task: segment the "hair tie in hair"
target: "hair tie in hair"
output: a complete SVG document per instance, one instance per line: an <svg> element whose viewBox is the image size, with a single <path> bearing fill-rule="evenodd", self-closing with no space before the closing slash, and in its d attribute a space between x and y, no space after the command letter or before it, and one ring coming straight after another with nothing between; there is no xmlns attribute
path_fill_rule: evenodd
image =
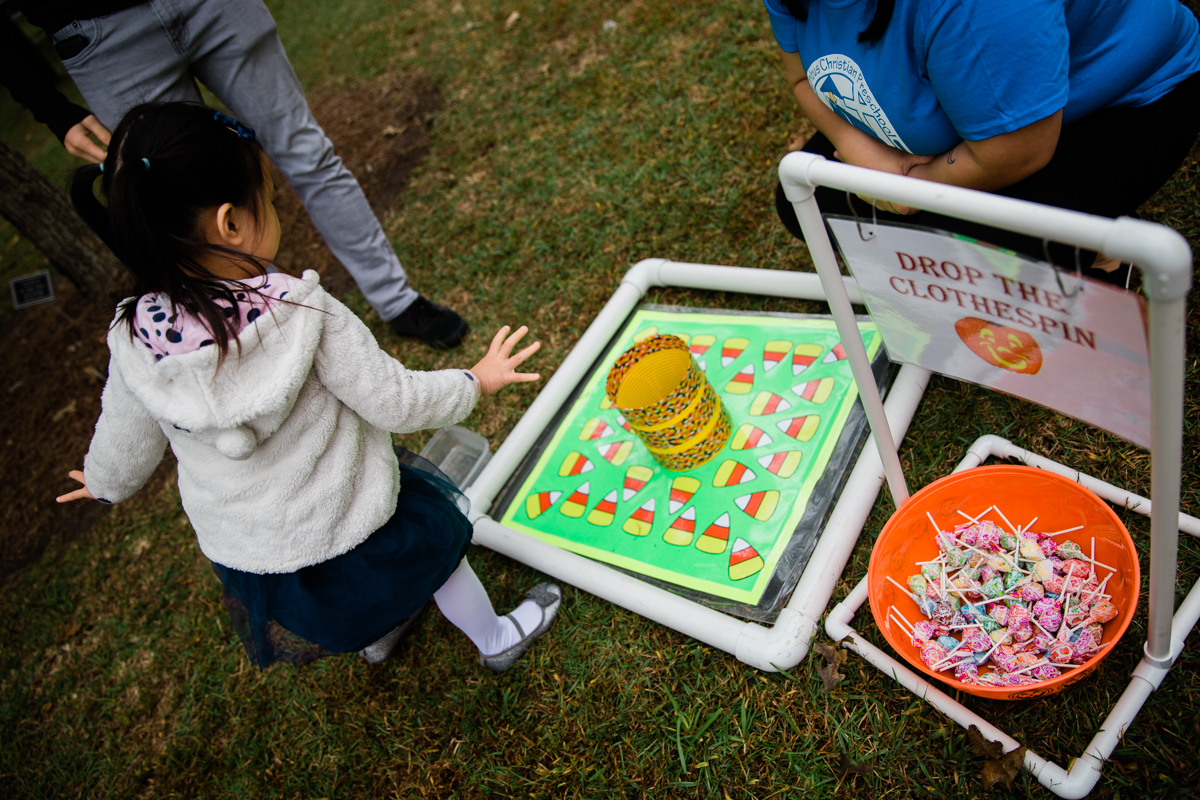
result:
<svg viewBox="0 0 1200 800"><path fill-rule="evenodd" d="M105 164L102 160L98 165L101 173L104 173L105 169Z"/></svg>
<svg viewBox="0 0 1200 800"><path fill-rule="evenodd" d="M144 157L140 159L145 171L150 171L150 163L148 159Z"/></svg>
<svg viewBox="0 0 1200 800"><path fill-rule="evenodd" d="M237 120L221 112L214 112L213 119L243 139L249 141L254 141L256 137L254 129L244 125Z"/></svg>

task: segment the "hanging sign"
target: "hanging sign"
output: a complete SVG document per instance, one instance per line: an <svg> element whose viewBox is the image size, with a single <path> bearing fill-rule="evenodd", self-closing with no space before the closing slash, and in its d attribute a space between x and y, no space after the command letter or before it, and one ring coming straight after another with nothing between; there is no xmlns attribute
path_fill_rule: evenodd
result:
<svg viewBox="0 0 1200 800"><path fill-rule="evenodd" d="M913 227L861 222L831 215L825 217L837 245L860 288L870 314L879 327L891 358L1035 402L1110 432L1145 448L1150 446L1150 388L1145 303L1138 295L1101 282L1054 270L1050 265L943 232Z"/></svg>

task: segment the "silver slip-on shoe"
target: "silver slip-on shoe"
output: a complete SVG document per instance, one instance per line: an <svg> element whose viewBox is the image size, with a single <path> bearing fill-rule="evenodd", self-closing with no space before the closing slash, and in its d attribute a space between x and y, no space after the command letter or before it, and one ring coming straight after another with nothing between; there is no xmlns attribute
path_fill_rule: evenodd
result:
<svg viewBox="0 0 1200 800"><path fill-rule="evenodd" d="M357 653L370 664L377 664L381 663L392 655L400 641L411 632L427 610L429 605L428 601L424 606L398 626L370 645Z"/></svg>
<svg viewBox="0 0 1200 800"><path fill-rule="evenodd" d="M526 599L533 600L542 610L542 621L532 632L526 634L512 614L506 614L522 637L520 641L507 649L495 655L489 656L480 655L480 664L496 672L501 672L507 669L524 654L532 642L546 633L556 618L562 603L562 590L558 585L551 583L544 583L536 586L526 593Z"/></svg>

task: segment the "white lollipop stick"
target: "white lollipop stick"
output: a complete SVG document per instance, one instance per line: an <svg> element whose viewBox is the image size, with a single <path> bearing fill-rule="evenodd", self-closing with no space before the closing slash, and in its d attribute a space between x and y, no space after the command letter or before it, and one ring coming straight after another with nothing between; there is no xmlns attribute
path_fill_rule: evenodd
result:
<svg viewBox="0 0 1200 800"><path fill-rule="evenodd" d="M940 666L950 661L955 658L962 658L965 654L959 651L963 650L960 646L951 651L945 658L931 666L929 668L935 670Z"/></svg>
<svg viewBox="0 0 1200 800"><path fill-rule="evenodd" d="M1018 534L1018 528L1014 526L997 506L993 506L993 508L999 515L1012 531L1014 534Z"/></svg>
<svg viewBox="0 0 1200 800"><path fill-rule="evenodd" d="M981 518L994 508L994 506L990 506L977 516L973 517L961 510L956 511L961 515L973 523L977 523Z"/></svg>
<svg viewBox="0 0 1200 800"><path fill-rule="evenodd" d="M1042 659L1037 662L1021 669L1008 673L1010 675L1014 675L1023 674L1023 673L1049 663L1048 659Z"/></svg>
<svg viewBox="0 0 1200 800"><path fill-rule="evenodd" d="M963 546L972 551L977 552L987 557L999 558L1001 560L1012 569L1014 569L1024 574L1025 574L1029 571L1010 563L1006 555L1002 555L999 553L990 553L973 546L964 544Z"/></svg>
<svg viewBox="0 0 1200 800"><path fill-rule="evenodd" d="M1102 594L1103 590L1112 576L1111 574L1105 578L1095 589L1088 593L1086 601L1090 601L1093 597L1098 596L1105 597L1106 599L1111 597L1110 595ZM1085 601L1082 597L1080 601Z"/></svg>
<svg viewBox="0 0 1200 800"><path fill-rule="evenodd" d="M1006 633L1004 637L1002 637L1000 641L995 643L991 649L986 652L983 658L979 659L980 662L986 662L988 658L997 648L1011 638L1011 633Z"/></svg>
<svg viewBox="0 0 1200 800"><path fill-rule="evenodd" d="M1081 667L1083 665L1067 664L1047 661L1048 664L1057 668L1070 668L1072 669Z"/></svg>
<svg viewBox="0 0 1200 800"><path fill-rule="evenodd" d="M1081 555L1073 557L1077 560L1092 564L1106 569L1114 573L1118 570L1108 565L1089 558L1087 555Z"/></svg>
<svg viewBox="0 0 1200 800"><path fill-rule="evenodd" d="M1043 536L1047 538L1065 534L1080 530L1084 528L1084 525L1081 525L1073 527L1053 533L1044 534Z"/></svg>
<svg viewBox="0 0 1200 800"><path fill-rule="evenodd" d="M916 599L915 594L909 589L901 585L890 576L888 576L885 578L911 598ZM920 605L919 601L917 605Z"/></svg>
<svg viewBox="0 0 1200 800"><path fill-rule="evenodd" d="M930 512L926 511L926 515L930 522L935 532L935 536L942 532L938 526L934 520Z"/></svg>
<svg viewBox="0 0 1200 800"><path fill-rule="evenodd" d="M890 610L898 616L911 629L915 631L915 627L894 605L890 607Z"/></svg>
<svg viewBox="0 0 1200 800"><path fill-rule="evenodd" d="M890 622L895 623L901 630L901 631L911 639L915 637L914 631L904 626L893 614L889 614L888 618Z"/></svg>

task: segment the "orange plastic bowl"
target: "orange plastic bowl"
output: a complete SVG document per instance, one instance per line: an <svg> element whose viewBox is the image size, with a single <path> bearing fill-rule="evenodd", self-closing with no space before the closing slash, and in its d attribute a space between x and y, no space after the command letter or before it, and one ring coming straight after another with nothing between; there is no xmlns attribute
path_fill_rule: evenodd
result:
<svg viewBox="0 0 1200 800"><path fill-rule="evenodd" d="M1140 571L1136 550L1127 530L1115 513L1092 491L1056 474L1024 466L992 466L972 469L940 478L917 493L885 524L872 551L868 576L869 602L874 619L892 648L917 670L948 685L979 697L1012 700L1050 695L1085 677L1112 651L1134 617L1140 586ZM958 682L951 671L936 673L920 661L919 654L899 625L889 621L888 608L893 605L912 623L924 618L915 600L887 580L888 575L904 586L909 576L920 571L915 562L935 559L939 552L927 511L944 531L966 520L957 511L975 516L994 504L1014 525L1023 527L1037 516L1033 531L1051 533L1084 524L1081 530L1055 537L1058 543L1069 539L1079 543L1085 555L1090 555L1091 541L1095 537L1095 560L1117 569L1104 590L1121 613L1104 625L1103 643L1112 642L1079 668L1067 670L1058 678L1027 686L1007 688L979 686ZM985 517L1006 528L995 510ZM1098 577L1108 572L1097 566Z"/></svg>

